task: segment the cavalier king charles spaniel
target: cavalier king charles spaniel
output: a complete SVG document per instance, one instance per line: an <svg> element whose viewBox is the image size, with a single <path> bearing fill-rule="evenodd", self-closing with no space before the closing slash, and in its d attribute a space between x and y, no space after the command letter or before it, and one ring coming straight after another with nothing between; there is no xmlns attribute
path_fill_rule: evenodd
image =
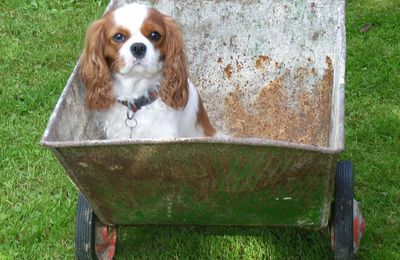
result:
<svg viewBox="0 0 400 260"><path fill-rule="evenodd" d="M109 10L101 19L91 24L87 31L85 48L81 57L79 73L86 88L85 103L88 109L97 113L99 117L99 122L107 139L169 138L182 137L214 136L216 132L210 121L197 91L189 79L188 63L184 48L184 42L182 33L176 22L170 17L162 14L153 8L138 4L128 4Z"/></svg>

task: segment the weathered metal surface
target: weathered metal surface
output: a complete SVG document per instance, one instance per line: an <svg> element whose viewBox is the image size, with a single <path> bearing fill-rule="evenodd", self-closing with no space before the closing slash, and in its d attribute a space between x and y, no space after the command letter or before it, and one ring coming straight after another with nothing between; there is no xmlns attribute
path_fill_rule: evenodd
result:
<svg viewBox="0 0 400 260"><path fill-rule="evenodd" d="M64 148L57 151L71 177L86 196L102 221L117 224L161 224L234 225L286 225L321 226L324 212L324 205L330 202L328 194L332 180L328 177L332 166L331 162L335 162L336 155L315 152L291 150L278 147L267 149L261 146L233 145L197 143L162 144L78 147Z"/></svg>
<svg viewBox="0 0 400 260"><path fill-rule="evenodd" d="M206 224L325 226L328 218L336 160L343 147L344 70L345 54L344 1L323 0L313 1L160 1L146 1L182 23L191 70L191 78L201 95L213 123L231 137L225 139L207 138L185 138L154 140L102 140L102 134L96 127L95 114L89 113L83 105L84 89L75 69L57 105L42 139L42 144L51 147L76 184L84 193L101 219L107 223L122 224ZM120 4L124 1L111 1L110 6Z"/></svg>

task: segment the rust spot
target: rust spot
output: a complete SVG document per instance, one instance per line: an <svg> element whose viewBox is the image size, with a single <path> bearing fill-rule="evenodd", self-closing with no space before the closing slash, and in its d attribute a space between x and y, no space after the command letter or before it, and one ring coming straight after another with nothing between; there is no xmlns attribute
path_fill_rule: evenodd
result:
<svg viewBox="0 0 400 260"><path fill-rule="evenodd" d="M222 63L222 58L220 56L217 60L218 63Z"/></svg>
<svg viewBox="0 0 400 260"><path fill-rule="evenodd" d="M293 80L287 75L281 76L270 82L261 88L255 99L251 104L241 101L244 94L241 89L237 87L234 91L228 94L225 98L225 105L227 124L230 134L239 137L256 137L287 141L291 142L324 146L328 146L330 129L331 107L331 97L333 73L332 60L327 56L326 61L327 66L322 79L313 85L312 92L308 91L301 87L306 84L306 78L310 77L308 70L304 68L300 68L296 70L296 76ZM295 83L300 88L290 95L287 90ZM288 105L293 103L297 104L295 107ZM288 102L293 98L294 102Z"/></svg>
<svg viewBox="0 0 400 260"><path fill-rule="evenodd" d="M255 65L257 69L258 69L262 68L265 63L268 63L269 64L271 59L268 56L264 55L260 55L256 61L256 65Z"/></svg>
<svg viewBox="0 0 400 260"><path fill-rule="evenodd" d="M233 73L233 72L232 68L230 64L229 64L225 67L224 72L224 74L226 78L230 79Z"/></svg>
<svg viewBox="0 0 400 260"><path fill-rule="evenodd" d="M316 70L314 67L311 69L311 75L316 76L317 75Z"/></svg>
<svg viewBox="0 0 400 260"><path fill-rule="evenodd" d="M300 78L302 80L306 80L306 79L309 75L308 70L307 72L307 68L301 67L300 67L296 69L296 78Z"/></svg>
<svg viewBox="0 0 400 260"><path fill-rule="evenodd" d="M237 61L236 62L236 67L238 73L242 68L241 64Z"/></svg>

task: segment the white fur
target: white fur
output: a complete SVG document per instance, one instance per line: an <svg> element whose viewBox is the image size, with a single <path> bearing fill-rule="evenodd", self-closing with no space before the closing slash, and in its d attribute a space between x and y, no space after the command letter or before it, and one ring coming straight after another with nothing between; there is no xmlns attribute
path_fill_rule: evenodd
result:
<svg viewBox="0 0 400 260"><path fill-rule="evenodd" d="M187 106L181 110L176 110L163 103L159 98L151 104L143 107L135 113L135 119L137 124L132 130L125 125L126 117L127 107L117 103L110 109L104 112L99 112L103 128L107 138L112 139L125 139L130 138L134 139L145 138L163 138L186 137L192 137L205 136L202 128L196 125L198 106L198 93L191 82L189 85L189 100ZM114 91L119 88L119 85L114 84ZM127 123L132 126L134 123L132 120Z"/></svg>
<svg viewBox="0 0 400 260"><path fill-rule="evenodd" d="M197 125L197 114L199 107L199 97L197 91L191 82L189 82L189 97L188 102L185 108L177 110L168 106L159 98L149 105L143 107L135 113L135 118L137 125L131 130L125 123L126 119L127 107L117 102L113 107L103 112L98 112L99 120L108 139L118 139L161 138L188 137L204 136L204 132L202 128ZM153 47L151 43L140 31L141 26L148 13L147 7L137 4L130 4L118 9L114 13L114 20L116 24L126 28L130 31L131 36L124 44L120 51L120 56L124 61L125 65L118 73L113 73L113 86L112 91L117 100L131 100L140 96L147 94L149 88L161 82L162 78L162 62L159 62L159 51ZM134 58L130 51L130 46L137 42L141 42L145 44L147 48L146 55L142 60L138 61ZM131 120L127 123L133 125L135 121Z"/></svg>

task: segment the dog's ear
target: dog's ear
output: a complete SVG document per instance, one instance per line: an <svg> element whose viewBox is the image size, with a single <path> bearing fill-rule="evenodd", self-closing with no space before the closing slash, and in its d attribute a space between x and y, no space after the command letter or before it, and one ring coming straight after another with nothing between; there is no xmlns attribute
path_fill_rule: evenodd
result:
<svg viewBox="0 0 400 260"><path fill-rule="evenodd" d="M188 87L188 75L189 75L187 58L185 53L183 36L181 30L176 22L170 16L164 16L163 21L165 25L165 41L163 45L165 57L163 68L163 79L160 90L160 96L164 103L176 109L185 107L188 101L189 90Z"/></svg>
<svg viewBox="0 0 400 260"><path fill-rule="evenodd" d="M110 69L104 56L104 31L103 20L99 20L90 25L91 26L87 29L85 48L81 57L79 74L86 88L86 105L89 110L104 110L109 108L115 103L115 99L112 95L112 81Z"/></svg>

